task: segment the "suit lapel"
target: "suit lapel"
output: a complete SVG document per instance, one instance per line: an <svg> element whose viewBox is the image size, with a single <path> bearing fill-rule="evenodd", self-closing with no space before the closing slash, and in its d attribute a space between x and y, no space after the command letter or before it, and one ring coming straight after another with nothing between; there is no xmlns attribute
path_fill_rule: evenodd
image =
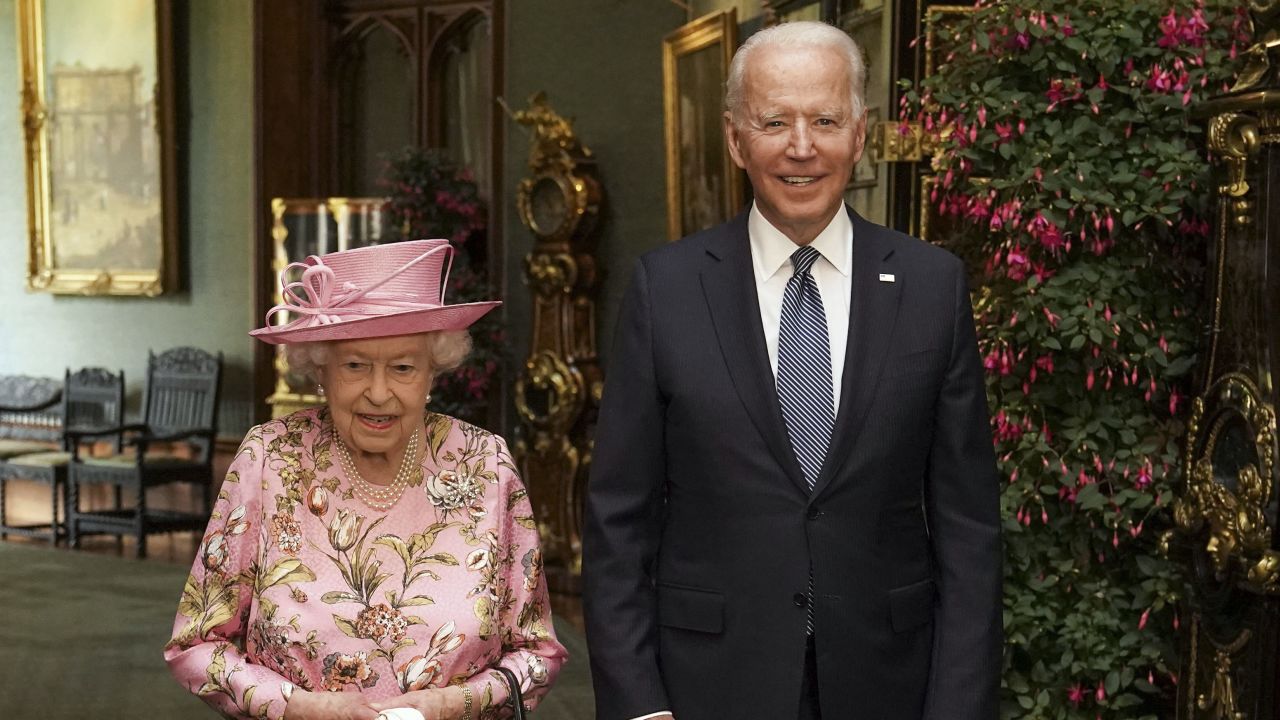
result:
<svg viewBox="0 0 1280 720"><path fill-rule="evenodd" d="M710 260L701 273L702 287L713 321L717 338L733 384L753 423L777 461L800 490L808 494L801 470L788 441L761 323L747 228L747 212L742 212L730 225L728 231L708 244L707 250Z"/></svg>
<svg viewBox="0 0 1280 720"><path fill-rule="evenodd" d="M866 419L897 321L902 283L911 281L897 267L887 230L865 220L849 208L853 229L852 292L849 327L841 386L841 395L830 447L810 500L817 498L838 472L850 453ZM894 275L894 282L880 281L881 274Z"/></svg>

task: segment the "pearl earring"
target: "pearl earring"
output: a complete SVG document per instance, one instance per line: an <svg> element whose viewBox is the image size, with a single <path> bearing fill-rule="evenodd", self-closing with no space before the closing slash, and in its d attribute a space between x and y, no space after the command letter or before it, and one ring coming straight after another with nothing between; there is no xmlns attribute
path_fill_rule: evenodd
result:
<svg viewBox="0 0 1280 720"><path fill-rule="evenodd" d="M323 385L317 384L316 389L318 395L324 398L325 394L325 390Z"/></svg>

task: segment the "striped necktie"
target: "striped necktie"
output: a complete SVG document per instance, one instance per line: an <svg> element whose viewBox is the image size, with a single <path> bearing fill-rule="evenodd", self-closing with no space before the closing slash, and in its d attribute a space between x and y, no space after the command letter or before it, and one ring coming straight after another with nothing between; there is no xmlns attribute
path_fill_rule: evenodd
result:
<svg viewBox="0 0 1280 720"><path fill-rule="evenodd" d="M826 320L822 299L810 269L821 254L809 245L796 250L790 258L795 271L785 287L779 329L777 368L777 389L788 435L808 486L812 490L825 458L830 441L834 423L832 367Z"/></svg>
<svg viewBox="0 0 1280 720"><path fill-rule="evenodd" d="M805 245L792 254L793 275L786 285L780 317L776 385L788 436L808 487L812 491L826 456L834 426L832 366L825 313L822 299L811 269L820 255L816 249ZM811 569L806 604L806 629L811 636L814 632L813 597L813 578Z"/></svg>

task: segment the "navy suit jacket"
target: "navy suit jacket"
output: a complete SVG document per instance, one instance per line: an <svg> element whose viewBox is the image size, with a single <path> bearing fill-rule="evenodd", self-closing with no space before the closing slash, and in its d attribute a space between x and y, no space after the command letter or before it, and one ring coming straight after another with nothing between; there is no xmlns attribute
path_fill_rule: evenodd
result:
<svg viewBox="0 0 1280 720"><path fill-rule="evenodd" d="M998 713L1002 606L998 489L983 378L963 263L943 250L864 220L850 209L854 241L850 322L840 401L829 456L810 494L786 434L761 325L745 215L642 256L622 305L601 407L587 496L583 564L585 617L599 720L624 720L668 708L677 720L784 719L797 717L805 643L805 593L811 567L821 715L832 720L994 720Z"/></svg>

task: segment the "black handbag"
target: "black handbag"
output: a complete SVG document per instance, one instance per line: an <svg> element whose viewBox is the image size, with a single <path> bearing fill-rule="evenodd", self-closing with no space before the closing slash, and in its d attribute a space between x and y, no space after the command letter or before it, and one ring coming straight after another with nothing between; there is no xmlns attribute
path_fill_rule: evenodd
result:
<svg viewBox="0 0 1280 720"><path fill-rule="evenodd" d="M514 720L526 720L526 715L520 683L513 671L506 667L498 665L495 669L503 675L509 687Z"/></svg>

